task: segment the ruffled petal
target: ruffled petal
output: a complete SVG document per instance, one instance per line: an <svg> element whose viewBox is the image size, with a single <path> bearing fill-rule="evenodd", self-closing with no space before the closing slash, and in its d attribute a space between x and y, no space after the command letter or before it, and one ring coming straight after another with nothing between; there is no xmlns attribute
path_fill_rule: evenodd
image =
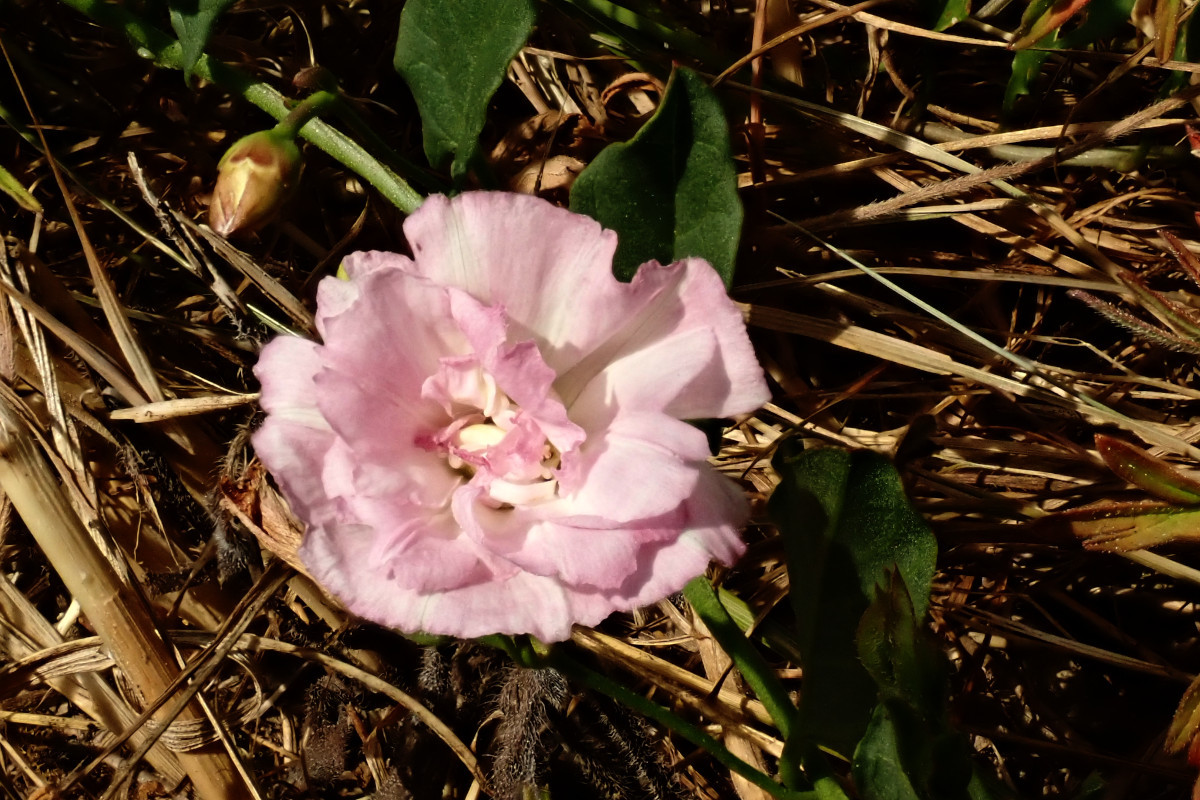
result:
<svg viewBox="0 0 1200 800"><path fill-rule="evenodd" d="M592 220L532 196L495 192L470 192L454 198L431 197L403 224L419 273L437 283L462 289L487 306L501 305L519 330L513 332L514 339L535 338L547 363L559 373L610 337L614 327L636 314L642 299L611 275L617 236Z"/></svg>
<svg viewBox="0 0 1200 800"><path fill-rule="evenodd" d="M429 507L443 507L450 492L462 478L448 467L444 458L417 445L420 435L446 422L442 409L431 401L380 394L379 386L356 375L349 375L339 370L326 369L315 378L317 406L347 450L346 463L338 467L349 472L341 476L350 486L346 493L372 497L392 497L407 503ZM327 478L331 483L340 476Z"/></svg>
<svg viewBox="0 0 1200 800"><path fill-rule="evenodd" d="M377 268L349 281L326 277L319 286L319 308L327 296L333 296L341 307L339 313L322 316L321 330L324 340L322 358L325 364L345 374L372 380L377 396L398 398L419 397L422 382L437 371L440 357L466 354L469 346L450 316L446 290L400 269Z"/></svg>
<svg viewBox="0 0 1200 800"><path fill-rule="evenodd" d="M591 433L574 460L565 463L558 480L565 503L569 504L571 516L607 520L618 523L652 519L675 510L695 489L701 463L708 457L707 442L702 432L684 422L659 414L629 412L618 414L606 428Z"/></svg>
<svg viewBox="0 0 1200 800"><path fill-rule="evenodd" d="M486 583L497 577L468 538L463 537L448 512L407 520L400 520L390 528L381 530L349 518L329 525L309 526L299 552L302 561L313 577L353 608L364 608L395 591L440 592L471 584ZM371 619L370 613L355 611Z"/></svg>
<svg viewBox="0 0 1200 800"><path fill-rule="evenodd" d="M585 359L560 376L555 386L573 413L577 401L593 408L600 402L614 407L626 402L644 404L681 419L721 418L756 411L770 396L761 368L757 362L739 310L729 299L717 273L702 259L688 259L666 267L651 262L642 266L629 287L647 297L637 316ZM647 383L658 372L667 377L660 393L658 383ZM707 363L698 363L703 354L708 356Z"/></svg>
<svg viewBox="0 0 1200 800"><path fill-rule="evenodd" d="M738 488L708 467L705 436L680 420L751 412L766 399L766 387L739 314L712 268L697 258L666 267L650 263L627 285L610 274L616 237L592 221L529 196L469 192L454 199L433 197L405 223L414 256L361 252L345 259L346 280L327 280L319 286L317 324L324 344L282 338L265 349L258 373L268 416L254 443L308 529L299 555L314 577L357 614L389 626L465 637L529 633L550 642L568 637L573 624L594 625L614 611L626 611L679 590L714 558L729 564L744 549L737 532L748 507Z"/></svg>
<svg viewBox="0 0 1200 800"><path fill-rule="evenodd" d="M656 601L682 589L693 578L704 573L709 563L714 560L727 565L733 564L746 549L738 533L748 517L748 505L738 486L706 467L702 472L696 493L685 503L685 519L678 537L648 542L637 556L637 567L617 591L606 594L614 609L628 611Z"/></svg>
<svg viewBox="0 0 1200 800"><path fill-rule="evenodd" d="M252 441L258 455L274 477L295 512L305 519L328 518L332 512L316 465L320 465L335 441L335 435L315 404L314 377L321 368L318 345L297 337L285 336L274 339L264 347L254 371L262 386L261 405L268 414L267 419L254 435Z"/></svg>

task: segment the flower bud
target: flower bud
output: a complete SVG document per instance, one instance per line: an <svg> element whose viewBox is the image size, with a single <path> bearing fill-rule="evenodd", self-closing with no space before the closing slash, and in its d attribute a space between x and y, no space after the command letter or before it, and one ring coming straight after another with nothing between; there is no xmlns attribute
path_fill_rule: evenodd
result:
<svg viewBox="0 0 1200 800"><path fill-rule="evenodd" d="M289 198L298 181L303 161L298 147L292 139L269 130L251 134L240 139L229 148L219 163L217 180L209 210L209 225L223 236L256 231L271 220Z"/></svg>

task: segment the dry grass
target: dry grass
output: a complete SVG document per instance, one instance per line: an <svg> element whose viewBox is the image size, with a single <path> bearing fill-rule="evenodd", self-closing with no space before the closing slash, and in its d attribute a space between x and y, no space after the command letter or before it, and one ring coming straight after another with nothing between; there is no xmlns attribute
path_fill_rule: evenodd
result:
<svg viewBox="0 0 1200 800"><path fill-rule="evenodd" d="M0 163L36 189L45 217L6 209L0 309L0 565L0 793L22 798L57 787L70 796L165 796L186 773L212 798L246 784L255 796L508 797L535 778L561 797L758 797L706 759L604 698L579 695L555 673L517 670L496 653L468 644L425 647L350 619L302 575L264 557L254 536L286 554L298 527L246 447L256 387L248 370L272 320L305 329L315 283L352 249L400 249L399 214L316 151L285 221L233 250L196 232L222 147L268 120L212 86L188 89L176 73L150 69L117 37L52 4L7 2L0 33L14 69L0 76ZM1174 706L1200 664L1190 553L1091 553L1045 518L1056 511L1142 495L1106 471L1091 440L1101 430L1144 444L1186 470L1196 469L1196 359L1111 323L1067 295L1083 289L1162 329L1168 323L1117 278L1127 273L1192 310L1198 294L1156 231L1167 226L1198 252L1196 176L1184 129L1197 88L1164 100L1165 72L1147 50L1053 58L1040 94L1003 127L997 111L1012 56L987 26L956 36L922 33L901 3L866 2L850 9L822 0L756 34L746 3L677 9L731 52L742 53L798 24L804 35L773 50L773 72L803 79L805 95L840 115L726 84L747 115L735 136L747 213L738 290L778 396L763 412L728 431L720 464L762 500L774 486L767 459L782 435L892 454L942 546L933 625L955 667L955 720L999 774L1028 796L1070 795L1094 771L1110 778L1105 798L1187 797L1192 774L1160 750ZM486 135L500 178L562 200L571 176L608 141L627 138L652 108L661 85L591 48L584 28L548 11L513 83L500 90ZM282 89L315 52L395 151L420 158L416 113L389 64L398 11L391 3L239 5L210 50ZM742 758L770 770L782 747L777 732L684 605L667 601L574 638L581 652L663 703L707 724ZM779 542L766 522L750 531L751 553L725 580L768 621L788 589ZM872 281L799 231L799 223L1019 358L1008 359ZM29 130L18 78L53 156ZM799 690L797 666L776 653L781 674Z"/></svg>

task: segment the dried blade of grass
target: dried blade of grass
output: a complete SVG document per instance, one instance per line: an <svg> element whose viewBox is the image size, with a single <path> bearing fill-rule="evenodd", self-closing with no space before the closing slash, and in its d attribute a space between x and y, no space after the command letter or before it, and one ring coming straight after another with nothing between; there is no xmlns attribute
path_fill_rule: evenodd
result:
<svg viewBox="0 0 1200 800"><path fill-rule="evenodd" d="M259 392L246 394L220 395L174 399L114 410L109 414L109 418L115 420L129 420L140 423L154 422L186 416L191 416L225 410L256 402L260 396Z"/></svg>
<svg viewBox="0 0 1200 800"><path fill-rule="evenodd" d="M28 296L0 282L0 292L14 299L44 327L74 351L103 379L110 384L124 402L134 407L148 403L141 391L116 363L104 351L82 336ZM177 471L186 488L198 499L203 500L211 487L211 471L219 456L219 451L211 440L196 431L183 428L175 418L163 421L163 433L178 447L164 453Z"/></svg>
<svg viewBox="0 0 1200 800"><path fill-rule="evenodd" d="M838 212L805 222L806 226L814 229L842 224L855 220L893 212L914 204L955 195L985 183L991 183L1003 192L1024 202L1057 232L1099 264L1112 277L1121 269L1072 227L1058 213L1006 181L1012 178L1055 166L1063 160L1133 132L1143 125L1189 103L1200 95L1200 85L1192 85L1073 144L1066 145L1057 152L1039 159L984 170L923 141L870 121L785 95L762 90L764 96L794 107L806 114L822 121L830 122L911 154L964 173L963 177L952 179L848 212ZM730 83L743 91L756 91L750 87Z"/></svg>
<svg viewBox="0 0 1200 800"><path fill-rule="evenodd" d="M199 249L194 239L189 236L190 242L185 241L172 216L177 213L172 208L170 214L164 211L161 199L151 190L135 154L131 150L126 157L132 175L144 199L154 212L162 229L175 244L183 258L188 269L198 278L206 283L218 301L236 321L245 316L246 310L237 295L206 257L203 267L196 254Z"/></svg>
<svg viewBox="0 0 1200 800"><path fill-rule="evenodd" d="M1089 403L1078 397L1063 397L1023 382L963 364L940 352L859 327L760 305L749 305L749 323L757 327L805 336L937 375L956 375L1013 396L1033 398L1135 433L1146 441L1172 452L1200 460L1200 449L1172 433L1168 426L1131 418L1093 400Z"/></svg>
<svg viewBox="0 0 1200 800"><path fill-rule="evenodd" d="M1004 272L986 269L965 270L895 266L891 267L874 267L876 272L887 275L899 275L945 279L1003 283L1007 282L1087 290L1097 292L1120 292L1120 288L1110 281L1092 281L1077 278L1021 272ZM784 286L796 287L830 283L845 278L863 277L860 269L844 269L811 274L791 273L796 276L740 286L738 290L744 293ZM785 274L790 274L787 270L780 269Z"/></svg>
<svg viewBox="0 0 1200 800"><path fill-rule="evenodd" d="M1101 647L1084 643L1061 635L1048 633L1028 624L984 609L962 607L954 614L986 623L990 626L984 633L1000 631L1007 637L1017 637L1126 669L1173 680L1189 682L1192 676L1182 670L1113 652Z"/></svg>
<svg viewBox="0 0 1200 800"><path fill-rule="evenodd" d="M886 0L865 0L854 5L838 9L793 27L773 37L766 42L756 47L726 68L712 80L711 85L714 89L732 75L737 73L748 64L773 50L794 40L813 30L880 4ZM793 78L788 78L791 82L803 85L801 81Z"/></svg>
<svg viewBox="0 0 1200 800"><path fill-rule="evenodd" d="M153 402L165 399L156 374L139 342L107 273L102 267L79 214L66 181L50 148L6 49L0 40L0 52L2 52L42 144L46 159L54 176L77 235L92 278L93 288L99 298L103 311L125 360L146 397Z"/></svg>
<svg viewBox="0 0 1200 800"><path fill-rule="evenodd" d="M805 221L805 226L813 230L821 230L893 213L914 204L953 196L988 182L1008 195L1020 201L1045 220L1057 232L1103 267L1104 271L1113 276L1120 268L1074 229L1055 211L1005 180L1036 169L1054 166L1060 157L1065 158L1091 148L1074 146L1069 154L1055 154L1039 160L985 170L924 141L866 119L792 97L731 82L729 86L752 92L760 92L763 96L791 106L820 121L842 127L899 150L963 173L963 177L947 180L886 200L848 211L837 212ZM1098 138L1105 142L1102 132L1084 141L1091 142ZM1090 267L1087 277L1097 277L1098 273ZM1194 94L1200 95L1200 86Z"/></svg>
<svg viewBox="0 0 1200 800"><path fill-rule="evenodd" d="M175 218L186 227L198 233L226 260L248 278L298 325L304 330L310 332L315 330L313 317L303 303L264 270L248 256L206 226L199 225L188 218L176 213Z"/></svg>
<svg viewBox="0 0 1200 800"><path fill-rule="evenodd" d="M105 534L99 519L94 495L90 497L85 494L77 474L70 466L43 438L38 417L7 383L0 383L0 402L6 403L23 421L30 436L44 452L59 474L68 501L87 531L92 541L118 577L127 585L134 585L129 565L114 544Z"/></svg>
<svg viewBox="0 0 1200 800"><path fill-rule="evenodd" d="M144 404L147 400L140 390L106 352L65 324L26 294L0 281L0 292L14 300L38 322L74 351L104 380L112 386L125 401L135 404Z"/></svg>
<svg viewBox="0 0 1200 800"><path fill-rule="evenodd" d="M91 762L75 770L62 781L59 788L64 791L98 766L138 728L156 718L176 720L195 707L197 696L213 677L235 648L241 635L258 616L289 576L289 570L277 560L268 566L249 593L241 599L233 613L227 617L218 633L206 640L206 649L184 667L155 699L144 704L145 709L132 728L128 729ZM117 772L101 800L112 800L126 779L131 777L137 762L158 739L169 732L166 726L157 723L151 728L144 743L136 750L133 758L124 762ZM203 719L190 714L184 723L193 727ZM212 756L226 755L217 751L209 751ZM187 747L186 752L195 752L197 748ZM241 798L244 793L239 791L234 797ZM240 783L233 788L242 789ZM247 785L246 790L255 791Z"/></svg>
<svg viewBox="0 0 1200 800"><path fill-rule="evenodd" d="M91 624L105 642L115 661L143 699L156 698L170 683L176 670L165 642L159 636L152 619L141 598L122 582L96 547L91 536L73 512L23 422L7 400L0 400L0 485L74 598L79 600ZM232 766L223 752L202 749L176 755L201 797L232 798L242 797L245 791L234 777ZM196 708L186 708L179 715L185 721L203 717ZM172 719L159 716L160 725L166 726Z"/></svg>
<svg viewBox="0 0 1200 800"><path fill-rule="evenodd" d="M935 146L948 152L978 149L1049 139L1061 139L1072 136L1100 132L1109 128L1119 121L1108 121L1076 123L1039 127L977 135L966 134L956 129L930 121L919 122L913 132L923 134L928 131L935 138L940 140ZM1137 130L1183 126L1188 120L1168 118L1147 120L1138 126Z"/></svg>
<svg viewBox="0 0 1200 800"><path fill-rule="evenodd" d="M100 205L155 248L185 268L190 267L185 258L143 227L123 210L97 192L73 170L67 165L60 163L59 167L74 183L80 190L94 198ZM41 142L36 134L14 117L4 104L0 102L0 119L29 144L44 155Z"/></svg>
<svg viewBox="0 0 1200 800"><path fill-rule="evenodd" d="M94 482L85 467L78 434L74 421L67 413L61 394L57 372L42 329L11 297L9 301L17 325L33 358L34 364L41 382L41 387L47 410L52 419L51 430L55 448L74 474L76 484L81 487L92 504L96 504L96 494ZM4 247L0 247L0 280L22 291L29 292L28 277L21 262L10 264Z"/></svg>
<svg viewBox="0 0 1200 800"><path fill-rule="evenodd" d="M131 727L115 738L98 757L75 770L60 783L59 790L64 792L102 763L136 731L156 717L179 721L180 714L184 713L234 650L241 635L260 614L279 588L289 578L289 571L279 562L274 562L265 570L249 593L240 600L237 609L228 616L217 635L199 634L205 637L201 643L206 649L183 668L161 694L145 705L145 709ZM162 737L171 734L172 730L160 724L154 724L146 734L145 741L136 751L133 757L121 764L102 800L110 800L127 778L131 776L138 760ZM194 716L182 723L185 728L184 740L195 740L191 733L202 728L202 719ZM196 636L181 632L177 638L181 641L194 641ZM181 743L180 750L192 753L197 747Z"/></svg>
<svg viewBox="0 0 1200 800"><path fill-rule="evenodd" d="M994 238L1000 242L1040 260L1050 266L1099 285L1105 276L1093 267L1061 251L1030 240L1029 236L1017 233L993 221L968 212L953 217L954 221L980 233ZM903 192L908 193L919 191L922 186L891 169L873 168L873 174ZM1121 289L1110 280L1104 280L1105 291L1116 291Z"/></svg>
<svg viewBox="0 0 1200 800"><path fill-rule="evenodd" d="M1129 560L1150 568L1164 575L1195 584L1200 586L1200 570L1184 565L1177 561L1145 550L1118 554Z"/></svg>
<svg viewBox="0 0 1200 800"><path fill-rule="evenodd" d="M727 687L732 677L733 661L716 641L701 618L693 611L692 624L706 677L718 686ZM762 772L767 773L767 766L758 747L751 742L735 728L720 731L717 735L729 751ZM771 796L763 789L746 780L736 773L730 772L729 777L738 796L743 800L768 800Z"/></svg>
<svg viewBox="0 0 1200 800"><path fill-rule="evenodd" d="M1149 430L1146 424L1123 415L1088 395L1079 392L1046 375L1042 365L1020 356L992 342L961 323L902 288L886 277L858 261L841 249L808 233L812 238L838 256L921 309L984 348L1012 364L1025 373L1027 380L1035 378L1074 400L1077 405L1076 411L1080 411L1079 406L1085 407L1111 421L1119 419L1130 425L1137 425ZM1176 442L1192 450L1197 449L1177 437L1170 437ZM1134 286L1129 279L1124 279L1127 285ZM1163 443L1148 439L1158 445Z"/></svg>
<svg viewBox="0 0 1200 800"><path fill-rule="evenodd" d="M95 721L77 717L66 717L44 714L0 710L0 721L10 722L14 724L45 728L62 733L74 733L95 734L99 733L99 727Z"/></svg>
<svg viewBox="0 0 1200 800"><path fill-rule="evenodd" d="M20 637L4 636L1 640L7 657L13 661L30 656L37 648L46 649L62 644L64 640L55 628L42 616L28 599L5 576L0 576L0 617L18 633ZM46 678L46 682L83 712L114 734L126 729L136 716L121 697L98 675L90 673L81 673L73 675ZM185 772L174 754L162 746L150 749L146 759L172 787L184 779ZM135 745L143 743L145 733L138 729L133 738Z"/></svg>
<svg viewBox="0 0 1200 800"><path fill-rule="evenodd" d="M236 744L231 737L224 723L218 716L202 693L197 693L194 700L199 705L221 745L225 751L247 790L252 800L263 800L263 796L258 788L257 783L244 761ZM183 665L183 660L176 648L175 654L178 662Z"/></svg>
<svg viewBox="0 0 1200 800"><path fill-rule="evenodd" d="M727 687L717 687L715 683L672 663L598 631L575 628L571 641L601 658L617 665L671 692L676 692L682 689L716 700L733 715L745 715L765 725L774 726L772 718L760 701L750 699Z"/></svg>

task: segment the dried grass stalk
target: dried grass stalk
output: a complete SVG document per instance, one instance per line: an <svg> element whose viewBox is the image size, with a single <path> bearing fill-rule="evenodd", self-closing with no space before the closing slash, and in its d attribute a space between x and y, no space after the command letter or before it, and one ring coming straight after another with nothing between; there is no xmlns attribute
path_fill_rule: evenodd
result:
<svg viewBox="0 0 1200 800"><path fill-rule="evenodd" d="M164 693L178 671L166 642L160 637L143 599L119 579L73 511L21 417L6 399L0 402L0 484L44 553L105 643L114 660L145 703ZM245 788L236 777L226 752L210 747L175 754L193 783L199 798L244 798ZM180 713L181 722L190 723L205 720L202 710L193 704ZM165 726L172 721L163 717L157 720Z"/></svg>

